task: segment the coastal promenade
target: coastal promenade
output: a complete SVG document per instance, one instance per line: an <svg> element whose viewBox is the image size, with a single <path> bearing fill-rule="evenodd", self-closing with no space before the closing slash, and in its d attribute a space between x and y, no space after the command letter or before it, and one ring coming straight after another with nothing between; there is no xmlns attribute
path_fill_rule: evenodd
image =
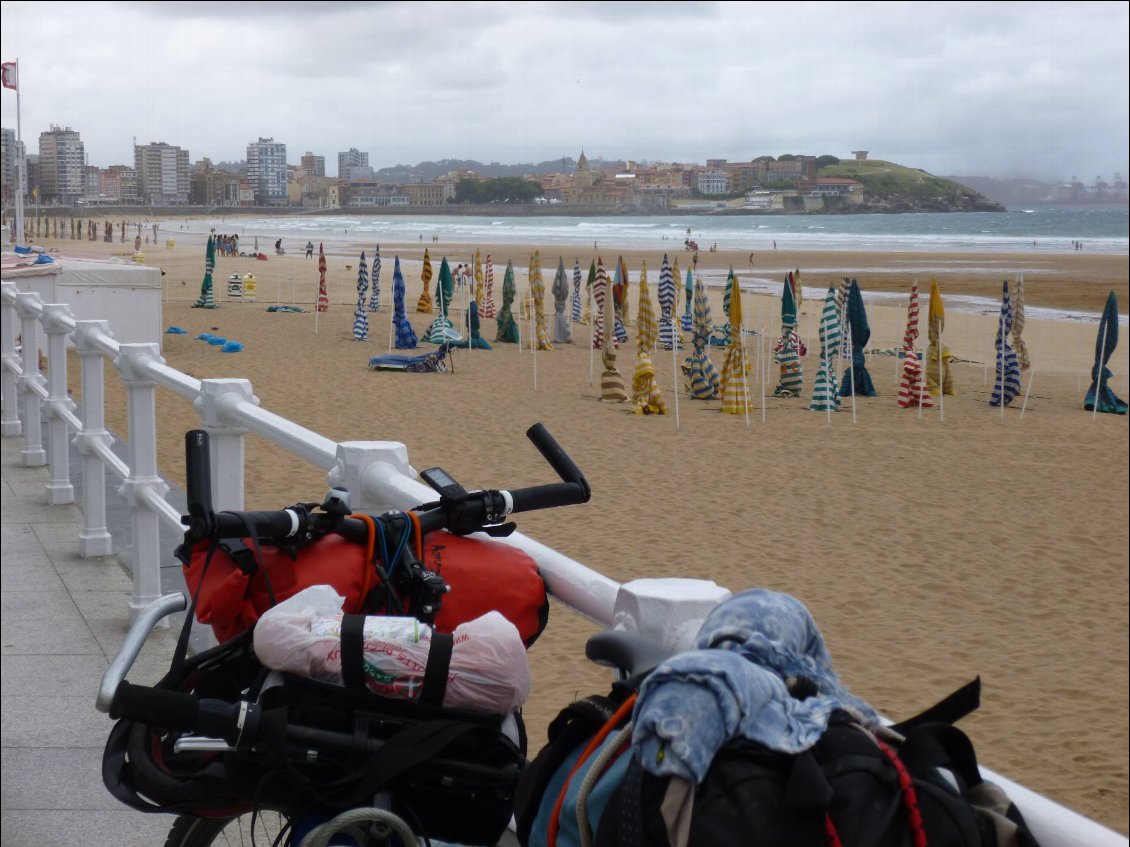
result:
<svg viewBox="0 0 1130 847"><path fill-rule="evenodd" d="M2 442L0 497L0 594L2 630L0 745L2 796L1 847L151 847L163 844L173 817L136 813L115 800L103 786L100 769L103 748L112 722L94 707L101 676L128 629L127 606L132 581L116 557L81 559L77 555L80 515L77 505L45 505L46 468L23 468L20 453L22 439L5 437ZM175 643L176 629L155 631L131 672L130 681L153 682L163 674Z"/></svg>

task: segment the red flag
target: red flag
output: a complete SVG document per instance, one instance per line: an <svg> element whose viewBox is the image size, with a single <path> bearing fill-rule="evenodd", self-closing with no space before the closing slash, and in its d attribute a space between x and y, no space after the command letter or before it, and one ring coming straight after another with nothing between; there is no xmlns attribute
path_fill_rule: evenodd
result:
<svg viewBox="0 0 1130 847"><path fill-rule="evenodd" d="M0 67L0 80L4 88L18 90L18 83L17 62L4 62Z"/></svg>

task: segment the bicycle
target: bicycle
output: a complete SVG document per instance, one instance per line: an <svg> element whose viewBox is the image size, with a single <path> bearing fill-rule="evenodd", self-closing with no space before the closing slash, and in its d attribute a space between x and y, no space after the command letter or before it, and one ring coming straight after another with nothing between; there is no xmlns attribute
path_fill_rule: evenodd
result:
<svg viewBox="0 0 1130 847"><path fill-rule="evenodd" d="M432 844L431 837L466 844L517 845L509 830L516 784L525 760L525 737L519 713L487 716L412 700L395 700L263 668L252 651L252 629L194 656L186 656L188 634L204 574L190 605L184 594L166 595L142 612L104 675L96 706L117 720L107 743L102 772L107 786L121 801L141 810L176 813L165 847L200 847L224 843L323 846L339 831L361 846ZM441 576L427 569L408 541L413 531L506 536L516 527L505 519L513 513L583 503L590 498L590 488L577 466L540 423L526 434L562 481L520 489L467 491L439 467L420 474L440 497L411 510L361 518L350 514L348 492L335 488L320 506L302 502L278 511L216 513L212 510L206 433L194 430L185 436L189 514L184 517L186 546L207 541L210 559L223 539L251 539L255 554L242 560L253 568L262 544L301 547L334 535L362 545L376 529L381 539L373 565L381 579L387 609L433 623L448 587ZM134 685L124 679L148 635L164 617L189 609L169 674L154 687ZM656 665L667 653L641 636L602 632L586 648L591 659L620 669L622 677Z"/></svg>

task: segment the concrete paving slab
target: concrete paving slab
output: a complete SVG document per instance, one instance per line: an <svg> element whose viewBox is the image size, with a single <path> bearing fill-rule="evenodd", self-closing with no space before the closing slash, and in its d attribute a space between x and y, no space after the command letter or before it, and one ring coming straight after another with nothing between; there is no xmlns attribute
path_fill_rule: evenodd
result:
<svg viewBox="0 0 1130 847"><path fill-rule="evenodd" d="M165 815L148 815L128 809L120 805L116 811L68 810L4 810L1 847L61 847L73 845L85 847L158 847L164 843L174 817Z"/></svg>

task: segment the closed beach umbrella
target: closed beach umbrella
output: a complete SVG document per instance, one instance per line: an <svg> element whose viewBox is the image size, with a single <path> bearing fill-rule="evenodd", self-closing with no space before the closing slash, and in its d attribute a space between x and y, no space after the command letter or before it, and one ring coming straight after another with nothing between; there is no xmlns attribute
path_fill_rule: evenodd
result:
<svg viewBox="0 0 1130 847"><path fill-rule="evenodd" d="M819 367L813 387L812 398L809 408L814 411L838 411L840 407L840 400L835 371L835 362L840 350L841 338L840 312L837 306L837 296L835 286L830 285L824 301L819 328L819 335L821 347Z"/></svg>
<svg viewBox="0 0 1130 847"><path fill-rule="evenodd" d="M711 311L705 288L702 282L693 278L693 272L688 268L688 279L692 279L693 291L693 349L683 368L689 379L689 393L693 399L713 399L717 395L719 388L719 376L707 352L710 337L713 331Z"/></svg>
<svg viewBox="0 0 1130 847"><path fill-rule="evenodd" d="M482 304L485 294L485 283L480 250L476 249L475 253L473 270L474 286L474 294L473 299L476 304Z"/></svg>
<svg viewBox="0 0 1130 847"><path fill-rule="evenodd" d="M601 378L601 400L611 402L622 402L628 399L623 378L616 365L616 342L612 332L606 332L603 337L602 360L604 368ZM604 297L602 301L602 312L604 326L611 326L615 319L615 312L613 299L610 291L608 296ZM598 271L598 286L599 284L599 269Z"/></svg>
<svg viewBox="0 0 1130 847"><path fill-rule="evenodd" d="M676 293L676 288L672 269L666 253L664 256L660 271L658 286L658 301L660 309L660 316L658 326L659 343L665 349L671 349L676 342L674 322L674 312Z"/></svg>
<svg viewBox="0 0 1130 847"><path fill-rule="evenodd" d="M848 322L847 331L850 335L852 348L851 357L851 365L843 377L841 385L841 395L846 396L853 393L852 385L854 384L854 396L878 396L870 375L865 366L865 350L871 334L862 296L857 281L852 279L850 285L847 302L847 316Z"/></svg>
<svg viewBox="0 0 1130 847"><path fill-rule="evenodd" d="M934 278L931 282L931 290L928 320L928 335L929 343L927 351L927 386L931 395L938 395L939 391L945 395L953 395L952 372L949 363L951 355L942 340L945 321L944 307L937 281Z"/></svg>
<svg viewBox="0 0 1130 847"><path fill-rule="evenodd" d="M328 311L329 305L329 300L326 279L326 274L327 266L322 242L319 245L319 259L318 263L319 277L319 288L316 307L318 312L323 312Z"/></svg>
<svg viewBox="0 0 1130 847"><path fill-rule="evenodd" d="M406 316L405 301L405 283L400 266L399 257L395 256L394 261L393 284L393 300L394 309L392 318L395 332L395 345L397 349L413 349L417 347L417 338L413 329Z"/></svg>
<svg viewBox="0 0 1130 847"><path fill-rule="evenodd" d="M545 325L545 289L544 280L540 264L540 253L535 250L534 261L534 268L531 268L530 277L531 295L533 304L537 349L542 350L553 350ZM561 272L563 276L563 266Z"/></svg>
<svg viewBox="0 0 1130 847"><path fill-rule="evenodd" d="M582 276L578 258L576 259L573 271L573 291L571 305L571 318L573 322L580 322L582 314L581 289Z"/></svg>
<svg viewBox="0 0 1130 847"><path fill-rule="evenodd" d="M694 297L694 281L692 268L686 271L684 290L685 298L684 310L681 321L682 331L693 331L693 326L692 309Z"/></svg>
<svg viewBox="0 0 1130 847"><path fill-rule="evenodd" d="M802 288L800 280L800 272L798 268L797 270L788 273L787 278L792 289L795 305L799 309L803 302L803 297Z"/></svg>
<svg viewBox="0 0 1130 847"><path fill-rule="evenodd" d="M1013 343L1020 369L1027 370L1030 366L1030 359L1026 345L1022 337L1025 321L1025 303L1023 277L1018 275L1015 287L1015 297L1013 307L1014 312L1013 321Z"/></svg>
<svg viewBox="0 0 1130 847"><path fill-rule="evenodd" d="M1000 312L997 335L995 341L996 357L996 377L989 405L995 407L1009 405L1020 392L1020 370L1016 354L1009 342L1009 337L1012 331L1012 313L1007 280L1003 282L1002 302Z"/></svg>
<svg viewBox="0 0 1130 847"><path fill-rule="evenodd" d="M607 274L603 266L602 260L598 259L595 272L595 279L592 285L593 299L595 304L594 313L592 317L593 326L592 337L592 344L594 349L603 349L605 336L604 307L605 303L611 296ZM612 335L610 326L608 335Z"/></svg>
<svg viewBox="0 0 1130 847"><path fill-rule="evenodd" d="M586 282L586 290L583 307L584 311L582 319L582 323L589 324L590 322L594 323L599 321L599 306L597 312L597 316L592 315L592 305L591 301L595 294L595 284L597 276L596 261L592 259ZM596 345L594 341L594 346L599 350L600 345Z"/></svg>
<svg viewBox="0 0 1130 847"><path fill-rule="evenodd" d="M484 271L485 285L485 291L482 312L482 317L487 318L495 318L496 314L493 292L493 265L491 255L487 254Z"/></svg>
<svg viewBox="0 0 1130 847"><path fill-rule="evenodd" d="M437 297L439 313L425 334L424 340L430 343L441 344L459 338L448 315L450 304L454 295L454 282L451 270L447 259L443 256L437 282Z"/></svg>
<svg viewBox="0 0 1130 847"><path fill-rule="evenodd" d="M637 414L666 414L666 405L655 378L655 369L649 353L655 346L658 334L647 278L646 264L643 265L640 278L639 303L637 317L637 360L632 382L632 395L633 411Z"/></svg>
<svg viewBox="0 0 1130 847"><path fill-rule="evenodd" d="M742 322L742 309L740 288L735 278L731 290L729 314L731 330L731 340L723 364L720 385L722 405L721 412L729 414L745 414L749 405L744 345L741 332Z"/></svg>
<svg viewBox="0 0 1130 847"><path fill-rule="evenodd" d="M727 320L722 326L718 328L722 337L721 343L726 346L731 342L732 338L731 325L732 325L731 314L731 306L732 294L736 281L736 277L732 266L730 266L728 273L723 296L723 310Z"/></svg>
<svg viewBox="0 0 1130 847"><path fill-rule="evenodd" d="M202 308L213 309L217 308L214 297L213 273L215 266L215 246L213 237L209 236L206 247L206 257L205 270L200 295L193 305L194 308Z"/></svg>
<svg viewBox="0 0 1130 847"><path fill-rule="evenodd" d="M452 342L453 346L461 348L491 350L491 345L480 335L480 321L478 313L478 304L472 300L469 305L466 328L468 335L465 339L457 342Z"/></svg>
<svg viewBox="0 0 1130 847"><path fill-rule="evenodd" d="M622 282L623 286L619 303L619 315L621 318L621 322L627 325L631 324L629 280L626 264L621 256L619 259L622 277ZM623 338L617 338L621 341L627 341L626 332Z"/></svg>
<svg viewBox="0 0 1130 847"><path fill-rule="evenodd" d="M559 257L559 263L552 290L555 302L555 316L554 343L570 343L572 339L571 334L572 330L570 321L565 314L565 308L569 297L570 289L562 258Z"/></svg>
<svg viewBox="0 0 1130 847"><path fill-rule="evenodd" d="M426 247L424 255L421 274L422 284L422 292L417 302L416 311L424 313L431 313L434 308L431 291L431 282L433 278L433 271L429 253Z"/></svg>
<svg viewBox="0 0 1130 847"><path fill-rule="evenodd" d="M786 276L783 287L781 313L782 328L780 337L774 349L774 359L779 367L779 382L774 391L775 396L784 398L801 396L803 388L803 371L800 358L807 353L797 331L796 306L791 283Z"/></svg>
<svg viewBox="0 0 1130 847"><path fill-rule="evenodd" d="M516 289L512 261L508 260L503 282L502 295L502 303L497 315L497 327L496 342L517 343L520 337L517 325L512 314L512 306L516 293Z"/></svg>
<svg viewBox="0 0 1130 847"><path fill-rule="evenodd" d="M1127 404L1115 395L1109 386L1109 379L1114 375L1106 366L1118 344L1118 315L1116 294L1112 290L1109 295L1101 317L1096 339L1095 358L1092 370L1092 381L1085 398L1084 408L1089 411L1096 411L1096 399L1097 397L1097 412L1121 414L1127 414Z"/></svg>
<svg viewBox="0 0 1130 847"><path fill-rule="evenodd" d="M916 279L912 284L908 305L907 322L903 346L903 365L898 394L898 405L903 408L932 407L933 403L925 384L920 358L916 350L916 341L919 335L918 325L919 318L918 285Z"/></svg>
<svg viewBox="0 0 1130 847"><path fill-rule="evenodd" d="M368 273L365 253L362 251L359 261L357 285L358 299L355 311L355 318L353 326L353 335L356 341L367 341L369 331L368 316L366 309L366 296L368 288Z"/></svg>
<svg viewBox="0 0 1130 847"><path fill-rule="evenodd" d="M615 277L612 284L614 338L617 345L628 340L628 336L625 327L626 315L624 311L627 301L627 270L622 258L618 256Z"/></svg>
<svg viewBox="0 0 1130 847"><path fill-rule="evenodd" d="M368 312L376 312L380 310L380 283L381 265L380 248L377 244L374 254L371 278L371 292L368 307Z"/></svg>

